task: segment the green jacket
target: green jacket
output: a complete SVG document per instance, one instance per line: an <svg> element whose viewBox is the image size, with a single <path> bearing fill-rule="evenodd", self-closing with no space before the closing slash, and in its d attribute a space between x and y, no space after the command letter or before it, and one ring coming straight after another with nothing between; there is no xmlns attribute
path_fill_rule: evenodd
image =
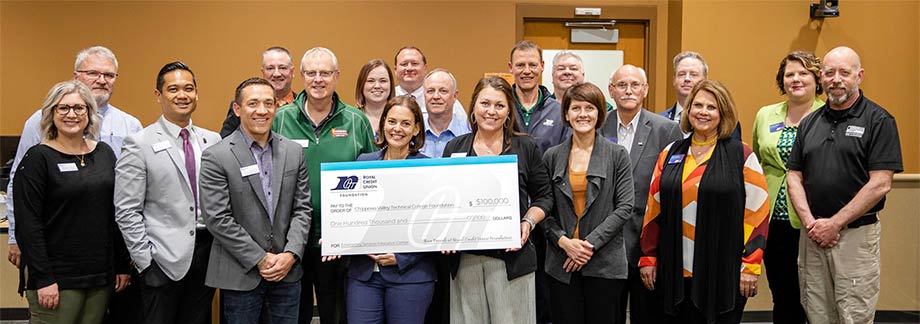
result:
<svg viewBox="0 0 920 324"><path fill-rule="evenodd" d="M326 162L335 162L354 161L360 154L376 151L373 132L369 121L361 111L340 101L337 93L333 93L333 109L330 114L332 118L315 133L313 125L307 118L304 108L307 93L302 91L293 102L277 109L271 130L302 145L310 181L311 199L313 210L311 232L308 243L314 247L319 247L318 241L321 236L321 201L320 164Z"/></svg>
<svg viewBox="0 0 920 324"><path fill-rule="evenodd" d="M770 126L785 121L788 106L786 101L779 103L762 107L758 112L754 122L753 133L753 150L758 157L766 178L770 203L770 209L771 215L774 208L776 197L781 187L785 184L788 171L780 156L776 146L782 131L770 132ZM787 203L791 226L796 229L801 229L801 222L787 194ZM816 97L812 107L812 112L824 105L822 100Z"/></svg>

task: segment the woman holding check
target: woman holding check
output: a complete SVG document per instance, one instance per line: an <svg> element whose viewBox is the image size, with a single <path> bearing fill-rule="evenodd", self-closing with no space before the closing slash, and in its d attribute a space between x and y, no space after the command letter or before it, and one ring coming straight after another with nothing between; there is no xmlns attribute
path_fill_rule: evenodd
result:
<svg viewBox="0 0 920 324"><path fill-rule="evenodd" d="M516 108L511 86L505 80L498 77L485 77L478 82L472 94L470 123L472 132L451 140L445 148L443 157L460 156L481 156L516 155L518 160L519 208L522 213L520 226L522 247L518 249L465 251L450 257L451 280L450 289L450 323L532 323L536 321L534 275L536 268L536 253L534 245L528 240L530 232L552 207L552 198L547 171L542 161L539 149L533 139L522 133L511 111Z"/></svg>
<svg viewBox="0 0 920 324"><path fill-rule="evenodd" d="M424 322L426 311L431 302L437 277L434 256L430 253L387 253L372 255L351 257L348 270L347 293L347 316L349 323L393 323L420 324ZM372 153L366 153L359 156L356 161L395 160L429 158L418 152L424 144L424 127L421 110L416 101L409 96L398 96L388 101L383 109L379 124L379 138L376 143L380 150Z"/></svg>
<svg viewBox="0 0 920 324"><path fill-rule="evenodd" d="M562 100L562 120L574 131L570 138L545 152L544 160L550 173L555 204L544 225L549 243L546 254L546 272L552 278L549 283L552 299L553 324L615 323L619 317L619 299L624 288L628 272L622 228L629 218L633 207L634 192L629 157L625 148L597 135L597 131L605 122L605 97L598 87L590 83L583 83L569 88Z"/></svg>

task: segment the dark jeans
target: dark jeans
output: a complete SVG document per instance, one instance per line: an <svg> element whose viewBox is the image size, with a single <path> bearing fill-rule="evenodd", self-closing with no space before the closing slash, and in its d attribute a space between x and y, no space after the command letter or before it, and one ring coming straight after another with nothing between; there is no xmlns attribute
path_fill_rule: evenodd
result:
<svg viewBox="0 0 920 324"><path fill-rule="evenodd" d="M308 246L303 260L304 272L301 282L302 286L301 295L300 317L303 323L310 323L313 316L313 292L315 291L321 324L346 324L345 297L345 279L346 269L343 259L327 262L321 262L321 251L319 247Z"/></svg>
<svg viewBox="0 0 920 324"><path fill-rule="evenodd" d="M450 278L448 261L448 257L444 255L439 254L435 256L437 268L437 280L435 286L431 303L426 314L425 324L445 324L450 323Z"/></svg>
<svg viewBox="0 0 920 324"><path fill-rule="evenodd" d="M571 274L570 284L566 284L551 277L547 276L552 298L551 302L552 306L553 324L560 324L614 323L619 316L620 308L616 306L620 303L621 292L625 287L626 279L609 279L583 276L580 271Z"/></svg>
<svg viewBox="0 0 920 324"><path fill-rule="evenodd" d="M211 324L211 310L215 289L205 285L210 250L213 237L206 229L196 231L196 240L190 268L183 278L178 281L171 280L157 263L153 262L144 272L138 281L143 302L143 316L142 323L149 324L183 323L194 324Z"/></svg>
<svg viewBox="0 0 920 324"><path fill-rule="evenodd" d="M791 227L790 221L771 220L769 226L769 234L764 252L764 260L768 282L773 298L773 322L778 323L806 323L806 316L801 303L799 285L797 263L799 244L800 231Z"/></svg>
<svg viewBox="0 0 920 324"><path fill-rule="evenodd" d="M638 267L630 267L625 289L623 289L619 305L620 311L618 319L615 323L622 324L626 323L626 313L627 304L629 304L629 323L659 323L663 320L659 317L663 311L656 293L647 289L642 282Z"/></svg>
<svg viewBox="0 0 920 324"><path fill-rule="evenodd" d="M248 291L237 291L221 289L221 301L224 307L223 311L228 324L252 324L259 323L282 324L297 324L301 289L300 282L269 282L263 279L255 289ZM266 307L267 320L261 317L264 307Z"/></svg>
<svg viewBox="0 0 920 324"><path fill-rule="evenodd" d="M695 306L691 298L692 283L691 278L684 278L684 297L682 301L678 306L678 312L677 316L670 316L666 314L662 315L665 319L662 323L681 324L709 324L704 316L703 312ZM740 295L740 291L735 291L739 294L736 298L736 303L734 308L730 311L726 313L717 315L715 320L715 324L740 324L747 298Z"/></svg>
<svg viewBox="0 0 920 324"><path fill-rule="evenodd" d="M377 323L423 324L434 291L434 281L418 283L393 283L386 280L378 273L374 273L367 282L349 278L347 280L347 314L350 324Z"/></svg>

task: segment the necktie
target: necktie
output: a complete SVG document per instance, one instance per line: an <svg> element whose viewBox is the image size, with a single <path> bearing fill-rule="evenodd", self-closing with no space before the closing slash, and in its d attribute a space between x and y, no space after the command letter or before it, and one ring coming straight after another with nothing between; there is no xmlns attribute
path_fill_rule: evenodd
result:
<svg viewBox="0 0 920 324"><path fill-rule="evenodd" d="M192 145L189 139L189 133L187 129L182 129L180 132L180 136L183 140L183 147L185 159L185 165L190 185L194 200L196 215L196 219L197 217L198 201L197 192L195 153Z"/></svg>

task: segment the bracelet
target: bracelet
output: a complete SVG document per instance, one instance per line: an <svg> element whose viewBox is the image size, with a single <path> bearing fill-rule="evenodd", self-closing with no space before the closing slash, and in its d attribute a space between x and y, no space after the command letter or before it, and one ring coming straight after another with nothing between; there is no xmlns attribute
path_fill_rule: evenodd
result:
<svg viewBox="0 0 920 324"><path fill-rule="evenodd" d="M535 227L536 223L535 222L532 218L528 217L523 217L522 220L522 222L526 222L530 225L531 229L531 232Z"/></svg>

